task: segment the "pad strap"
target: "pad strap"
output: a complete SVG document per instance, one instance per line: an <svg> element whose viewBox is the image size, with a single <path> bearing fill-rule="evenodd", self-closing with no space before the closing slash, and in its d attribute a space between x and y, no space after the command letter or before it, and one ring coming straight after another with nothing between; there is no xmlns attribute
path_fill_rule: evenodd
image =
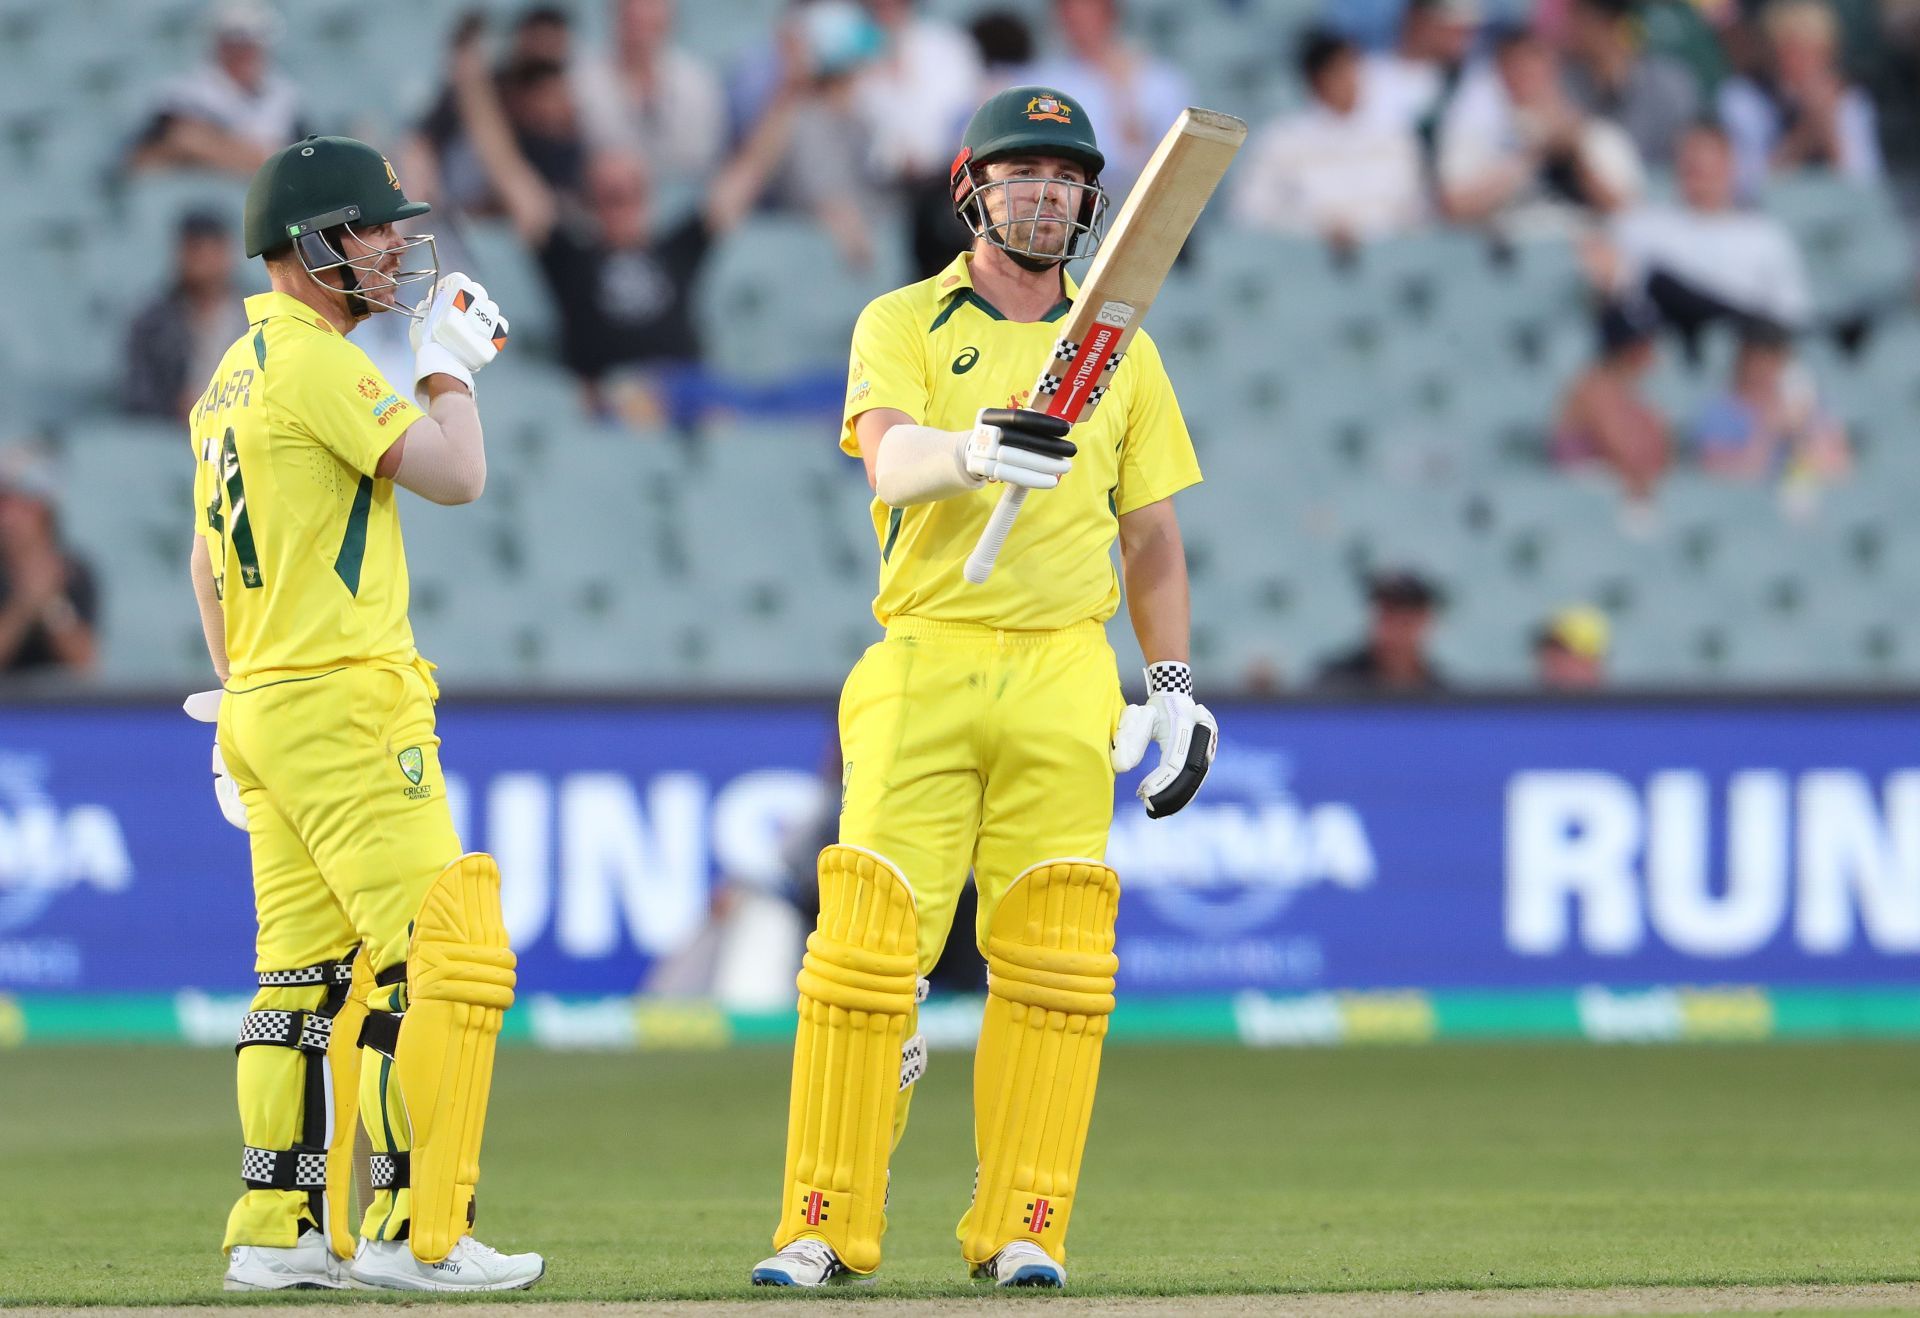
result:
<svg viewBox="0 0 1920 1318"><path fill-rule="evenodd" d="M288 1150L269 1150L243 1145L242 1179L250 1189L273 1190L324 1191L327 1185L327 1150L307 1145L298 1145Z"/></svg>
<svg viewBox="0 0 1920 1318"><path fill-rule="evenodd" d="M396 1054L400 1030L403 1017L400 1013L369 1011L361 1030L358 1042L361 1046L369 1048L389 1058L393 1058Z"/></svg>
<svg viewBox="0 0 1920 1318"><path fill-rule="evenodd" d="M400 1150L389 1153L372 1155L369 1162L370 1184L376 1190L397 1190L409 1188L410 1182L410 1155L408 1151Z"/></svg>
<svg viewBox="0 0 1920 1318"><path fill-rule="evenodd" d="M244 1015L235 1051L256 1045L271 1045L295 1049L312 1057L323 1057L327 1051L332 1037L333 1019L331 1015L301 1010L252 1010Z"/></svg>
<svg viewBox="0 0 1920 1318"><path fill-rule="evenodd" d="M259 972L256 978L260 987L337 986L343 988L352 981L353 953L342 959L302 968Z"/></svg>
<svg viewBox="0 0 1920 1318"><path fill-rule="evenodd" d="M928 1062L928 1047L925 1035L917 1033L906 1040L902 1049L902 1062L899 1087L903 1092L925 1075Z"/></svg>

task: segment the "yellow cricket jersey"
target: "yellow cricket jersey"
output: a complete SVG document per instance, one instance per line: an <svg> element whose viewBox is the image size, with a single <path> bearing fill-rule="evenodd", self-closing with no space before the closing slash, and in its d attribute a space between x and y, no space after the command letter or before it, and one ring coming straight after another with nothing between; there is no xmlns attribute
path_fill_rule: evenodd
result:
<svg viewBox="0 0 1920 1318"><path fill-rule="evenodd" d="M1078 448L1072 469L1056 489L1031 493L988 581L978 587L964 581L963 566L1004 489L1002 485L900 510L874 499L871 511L882 560L874 612L883 625L902 615L1015 629L1052 629L1113 616L1121 594L1111 555L1121 515L1166 498L1202 479L1191 440L1157 348L1143 331L1134 334L1107 396L1069 435ZM1047 319L1031 323L1009 322L973 290L968 253L961 254L942 274L871 301L856 323L840 447L858 456L854 420L873 408L896 408L920 424L951 430L970 429L980 407L1024 407L1076 290L1067 279L1066 298Z"/></svg>
<svg viewBox="0 0 1920 1318"><path fill-rule="evenodd" d="M408 615L409 588L393 482L373 476L381 456L421 413L412 400L394 388L360 348L339 334L320 314L291 296L276 292L246 298L248 331L228 349L191 418L190 437L198 463L195 480L196 524L207 543L224 610L231 688L277 670L307 670L375 660L409 663L416 655Z"/></svg>

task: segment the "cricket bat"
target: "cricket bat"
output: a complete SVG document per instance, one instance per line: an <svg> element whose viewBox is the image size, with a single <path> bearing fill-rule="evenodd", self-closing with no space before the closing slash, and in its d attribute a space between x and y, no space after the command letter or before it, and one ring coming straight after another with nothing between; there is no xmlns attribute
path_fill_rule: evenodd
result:
<svg viewBox="0 0 1920 1318"><path fill-rule="evenodd" d="M1221 112L1189 107L1183 110L1157 147L1125 201L1094 258L1086 280L1033 388L1032 405L1074 424L1091 415L1107 391L1129 343L1201 213L1248 133L1244 121ZM977 585L987 581L1028 491L1020 486L1006 489L964 568L965 579Z"/></svg>

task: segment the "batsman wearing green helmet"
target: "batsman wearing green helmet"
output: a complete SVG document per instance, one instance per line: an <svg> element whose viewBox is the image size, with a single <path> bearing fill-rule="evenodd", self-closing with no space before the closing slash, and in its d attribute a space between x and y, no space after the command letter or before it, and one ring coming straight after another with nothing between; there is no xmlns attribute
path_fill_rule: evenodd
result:
<svg viewBox="0 0 1920 1318"><path fill-rule="evenodd" d="M944 946L969 874L979 894L975 942L988 964L989 993L973 1065L976 1190L956 1233L971 1275L1004 1286L1064 1286L1066 1245L1115 982L1118 878L1104 862L1116 779L1158 741L1163 762L1142 784L1149 814L1172 814L1201 786L1216 730L1188 671L1188 581L1172 496L1201 479L1191 441L1155 345L1137 331L1098 408L1075 426L1031 407L1038 365L1071 350L1057 341L1077 290L1063 267L1096 245L1108 199L1098 180L1104 158L1082 105L1063 90L1030 85L996 94L973 115L950 175L953 204L975 239L942 273L869 303L856 325L840 446L867 466L879 575L874 611L887 633L857 664L842 693L839 726L845 769L838 841L819 856L820 915L801 969L783 1198L772 1255L752 1271L755 1284L816 1286L873 1273L881 1262L890 1155L928 1055L916 1028L919 991ZM1122 598L1111 555L1119 542L1131 620L1149 666L1149 704L1127 707L1104 628ZM1002 565L977 586L963 570L1005 484L1033 491Z"/></svg>
<svg viewBox="0 0 1920 1318"><path fill-rule="evenodd" d="M388 160L365 142L310 136L270 156L248 187L243 225L247 255L264 259L273 291L246 299L247 330L226 352L190 418L196 470L191 575L219 688L189 699L188 713L217 725L212 761L222 814L249 834L256 918L257 992L240 1030L237 1067L243 1190L227 1218L227 1290L370 1287L430 1291L510 1290L533 1284L545 1269L539 1254L501 1255L469 1235L496 1036L516 982L492 857L463 853L449 811L435 727L433 666L414 647L397 489L446 505L472 502L485 485L485 453L473 378L506 344L509 325L483 287L460 274L439 275L431 235L403 236L396 226L430 209L407 197ZM409 316L415 355L411 376L396 388L347 335L382 312ZM362 1121L373 1146L373 1201L358 1224L348 1220L354 1134Z"/></svg>

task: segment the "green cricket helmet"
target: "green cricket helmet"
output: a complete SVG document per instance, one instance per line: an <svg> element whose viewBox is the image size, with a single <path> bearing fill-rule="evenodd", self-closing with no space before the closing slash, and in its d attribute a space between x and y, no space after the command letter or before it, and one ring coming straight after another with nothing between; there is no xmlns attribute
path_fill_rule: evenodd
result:
<svg viewBox="0 0 1920 1318"><path fill-rule="evenodd" d="M348 257L343 239L353 232L428 214L430 205L407 198L388 158L364 142L341 136L311 136L276 151L256 172L246 194L243 229L247 256L258 257L293 249L310 275L337 269L356 317L374 307L414 314L402 292L410 285L431 288L439 273L432 234L410 235L398 245L402 268L392 274L378 269L386 250ZM408 256L424 252L427 267L412 266Z"/></svg>
<svg viewBox="0 0 1920 1318"><path fill-rule="evenodd" d="M968 123L949 178L955 211L975 235L999 246L1027 268L1037 269L1086 256L1097 246L1109 198L1097 180L1105 162L1084 106L1063 92L1043 86L1019 86L999 92L980 106ZM973 171L993 161L1015 156L1058 157L1080 164L1087 176L1085 183L1057 183L1043 189L1033 180L1008 179L982 180ZM1068 217L1043 216L1046 194L1054 188L1065 188L1078 195ZM1005 201L1002 219L992 220L986 201L996 190ZM1041 220L1056 221L1066 228L1064 242L1051 241L1053 224L1042 227Z"/></svg>

